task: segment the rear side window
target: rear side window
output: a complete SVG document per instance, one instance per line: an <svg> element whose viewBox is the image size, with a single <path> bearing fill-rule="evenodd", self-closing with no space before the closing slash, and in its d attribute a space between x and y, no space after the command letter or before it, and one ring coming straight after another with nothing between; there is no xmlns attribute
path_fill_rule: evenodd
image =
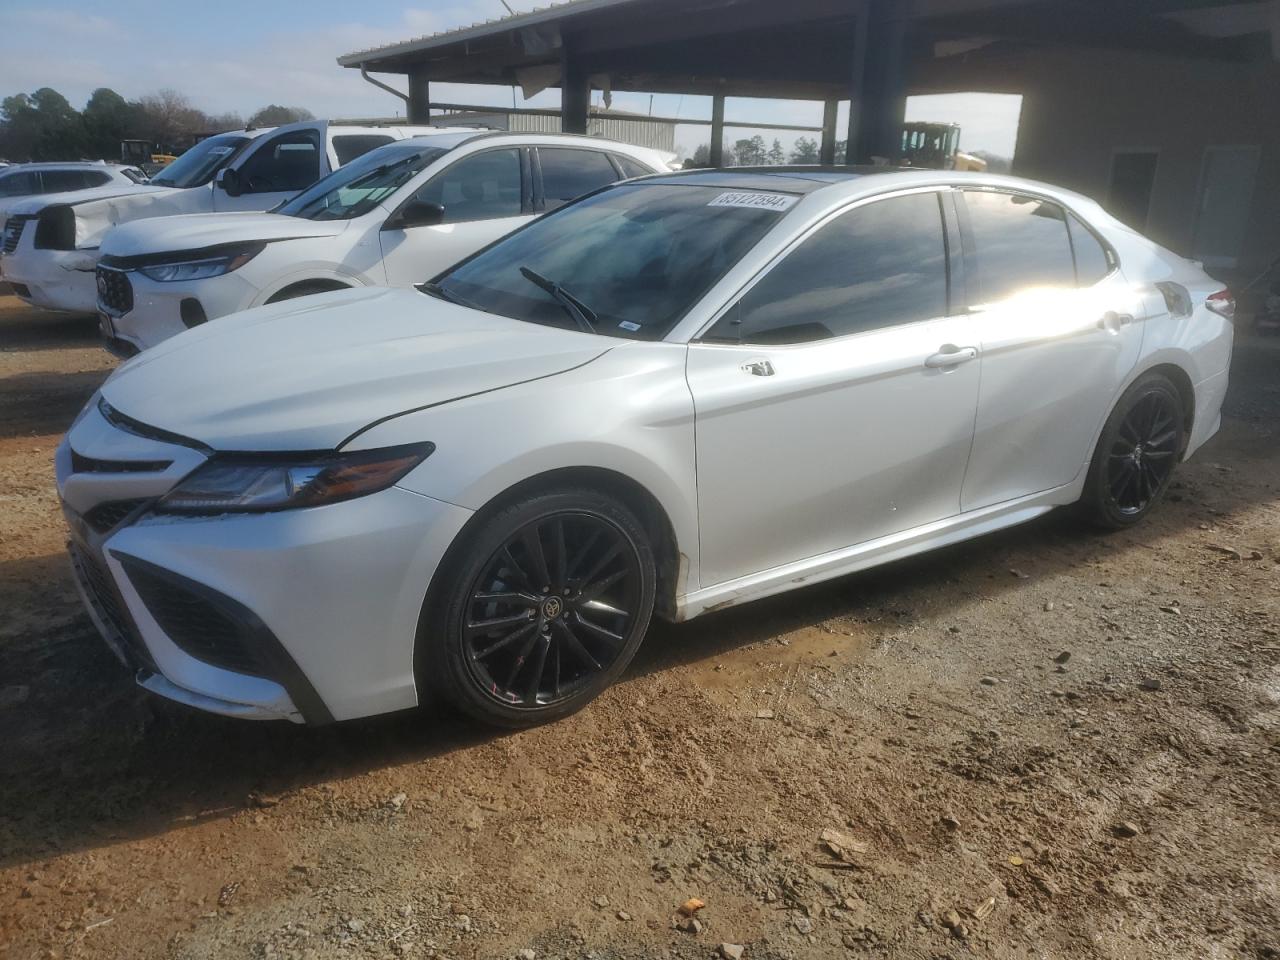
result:
<svg viewBox="0 0 1280 960"><path fill-rule="evenodd" d="M22 196L37 192L39 188L35 173L28 171L13 172L7 176L0 177L0 197Z"/></svg>
<svg viewBox="0 0 1280 960"><path fill-rule="evenodd" d="M625 156L619 155L614 155L614 158L621 168L623 173L624 178L628 179L643 176L649 175L655 172L637 161Z"/></svg>
<svg viewBox="0 0 1280 960"><path fill-rule="evenodd" d="M295 192L307 188L320 177L320 138L317 130L298 130L271 138L249 156L239 169L245 193Z"/></svg>
<svg viewBox="0 0 1280 960"><path fill-rule="evenodd" d="M964 193L974 240L979 290L970 295L977 303L993 304L1004 300L1024 289L1049 286L1074 287L1076 283L1075 268L1064 211L1056 204L1025 195L969 190Z"/></svg>
<svg viewBox="0 0 1280 960"><path fill-rule="evenodd" d="M1074 254L1077 279L1077 285L1081 287L1091 286L1107 276L1111 269L1111 262L1108 253L1096 236L1083 222L1073 214L1068 214L1068 221L1070 237Z"/></svg>
<svg viewBox="0 0 1280 960"><path fill-rule="evenodd" d="M499 149L464 157L434 177L417 192L417 199L444 207L444 223L451 223L521 216L523 209L522 178L519 151L515 149Z"/></svg>
<svg viewBox="0 0 1280 960"><path fill-rule="evenodd" d="M539 148L539 156L542 172L543 191L547 210L554 209L575 198L617 181L619 177L607 155L599 151L556 148Z"/></svg>
<svg viewBox="0 0 1280 960"><path fill-rule="evenodd" d="M839 216L805 240L757 283L715 327L710 340L767 344L799 343L837 337L944 316L948 311L946 252L942 215L937 194L931 192L891 198L871 203Z"/></svg>
<svg viewBox="0 0 1280 960"><path fill-rule="evenodd" d="M345 164L374 149L394 141L394 138L388 135L364 134L334 135L333 140L334 150L340 166Z"/></svg>

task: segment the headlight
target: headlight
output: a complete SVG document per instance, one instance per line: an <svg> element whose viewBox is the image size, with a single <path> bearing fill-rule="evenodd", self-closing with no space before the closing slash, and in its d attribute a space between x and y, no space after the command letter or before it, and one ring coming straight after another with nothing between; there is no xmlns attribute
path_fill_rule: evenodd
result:
<svg viewBox="0 0 1280 960"><path fill-rule="evenodd" d="M371 494L393 485L434 451L434 443L424 443L343 454L339 453L309 456L239 454L215 457L189 476L157 503L156 512L191 514L217 514L229 512L261 512L324 505Z"/></svg>
<svg viewBox="0 0 1280 960"><path fill-rule="evenodd" d="M249 247L243 247L216 255L170 263L157 264L139 267L137 271L151 280L162 282L196 280L219 276L236 270L255 257L264 248L266 244L256 244Z"/></svg>

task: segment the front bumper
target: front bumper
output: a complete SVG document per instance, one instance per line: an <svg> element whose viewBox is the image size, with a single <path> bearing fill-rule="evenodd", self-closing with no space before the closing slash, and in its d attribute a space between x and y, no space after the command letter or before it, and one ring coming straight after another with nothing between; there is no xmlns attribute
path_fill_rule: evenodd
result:
<svg viewBox="0 0 1280 960"><path fill-rule="evenodd" d="M206 458L204 452L127 433L108 423L95 408L73 428L55 456L59 490L72 534L72 552L79 589L96 627L144 688L195 707L233 716L318 723L388 712L418 704L412 654L423 600L440 558L471 514L464 509L395 487L370 496L322 507L264 514L199 517L160 516L150 512L150 504ZM168 465L157 471L80 469L88 457L115 466L129 461ZM124 504L115 514L103 507Z"/></svg>
<svg viewBox="0 0 1280 960"><path fill-rule="evenodd" d="M24 301L41 308L86 314L95 312L97 298L95 272L97 250L54 250L33 248L34 229L28 227L16 251L4 255L4 279L15 286L15 291Z"/></svg>
<svg viewBox="0 0 1280 960"><path fill-rule="evenodd" d="M237 272L195 281L160 282L149 279L136 270L121 271L114 268L101 268L123 274L131 288L132 304L126 309L118 309L100 299L95 302L99 315L105 315L104 330L109 349L119 350L120 344L127 344L126 353L144 350L201 323L250 308L259 290Z"/></svg>

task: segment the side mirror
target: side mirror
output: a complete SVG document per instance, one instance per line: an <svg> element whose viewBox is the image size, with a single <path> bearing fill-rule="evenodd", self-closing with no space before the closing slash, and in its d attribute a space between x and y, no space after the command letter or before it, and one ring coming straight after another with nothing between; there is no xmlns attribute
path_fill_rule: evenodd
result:
<svg viewBox="0 0 1280 960"><path fill-rule="evenodd" d="M387 220L383 228L389 230L398 230L416 227L431 226L440 224L444 221L445 209L441 204L414 199L409 201Z"/></svg>
<svg viewBox="0 0 1280 960"><path fill-rule="evenodd" d="M237 197L243 193L243 185L239 170L234 168L224 168L219 174L217 180L218 184L228 196Z"/></svg>

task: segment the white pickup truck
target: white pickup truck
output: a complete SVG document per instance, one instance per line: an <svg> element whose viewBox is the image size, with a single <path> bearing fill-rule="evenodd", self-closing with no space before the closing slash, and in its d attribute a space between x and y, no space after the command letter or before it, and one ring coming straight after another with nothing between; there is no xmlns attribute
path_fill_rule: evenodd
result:
<svg viewBox="0 0 1280 960"><path fill-rule="evenodd" d="M278 127L221 133L196 144L145 184L113 184L94 189L37 196L19 202L9 209L0 243L0 274L20 298L39 308L94 313L97 300L95 274L101 238L112 226L134 220L183 214L268 210L351 160L381 145L425 133L440 133L436 127L334 125L326 121L305 121Z"/></svg>

